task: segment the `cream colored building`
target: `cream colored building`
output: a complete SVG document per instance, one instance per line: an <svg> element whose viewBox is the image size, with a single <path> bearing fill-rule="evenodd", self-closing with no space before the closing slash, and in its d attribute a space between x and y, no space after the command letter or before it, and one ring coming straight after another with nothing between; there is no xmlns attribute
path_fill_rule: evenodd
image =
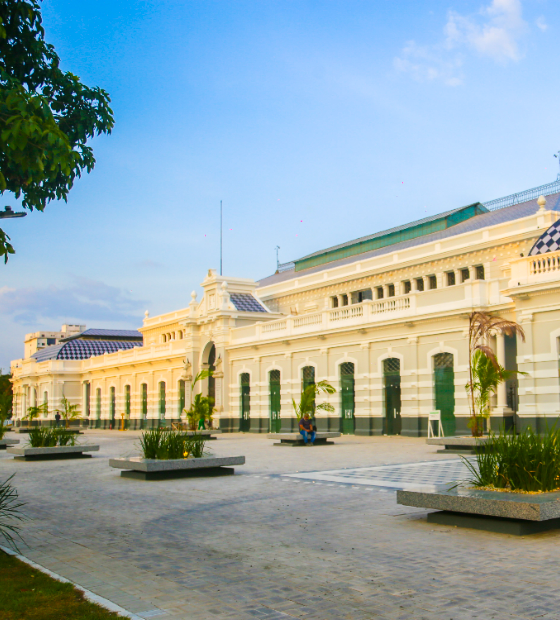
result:
<svg viewBox="0 0 560 620"><path fill-rule="evenodd" d="M186 308L158 316L146 316L138 334L120 341L118 331L99 335L97 345L87 344L87 332L36 353L11 363L15 396L14 415L17 423L31 404L47 401L51 421L63 395L80 406L91 427L114 427L125 412L133 427L146 427L177 420L191 399L190 382L201 368L213 368L213 377L195 388L215 398L215 425L225 431L269 432L296 428L291 401L307 383L326 379L338 389L329 399L336 411L317 415L318 428L361 434L400 433L411 436L426 435L428 412L441 410L446 434L467 432L468 407L465 390L468 366L467 337L469 313L478 308L521 323L526 341L496 335L492 343L503 366L526 373L500 387L493 406L492 426L540 427L556 420L560 412L559 352L560 332L560 250L554 225L560 219L560 193L538 201L534 198L490 211L478 203L321 251L282 267L276 274L259 281L220 276L210 269L202 283L203 295L200 301L194 295ZM64 359L72 341L78 359ZM99 344L103 338L113 338L111 347Z"/></svg>

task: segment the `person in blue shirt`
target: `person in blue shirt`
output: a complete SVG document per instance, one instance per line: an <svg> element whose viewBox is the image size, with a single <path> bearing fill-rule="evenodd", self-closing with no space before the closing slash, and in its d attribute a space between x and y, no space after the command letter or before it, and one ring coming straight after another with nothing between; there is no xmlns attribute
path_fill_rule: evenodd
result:
<svg viewBox="0 0 560 620"><path fill-rule="evenodd" d="M314 445L315 438L316 434L313 428L312 423L309 417L309 414L306 413L300 420L299 425L300 433L303 437L305 445Z"/></svg>

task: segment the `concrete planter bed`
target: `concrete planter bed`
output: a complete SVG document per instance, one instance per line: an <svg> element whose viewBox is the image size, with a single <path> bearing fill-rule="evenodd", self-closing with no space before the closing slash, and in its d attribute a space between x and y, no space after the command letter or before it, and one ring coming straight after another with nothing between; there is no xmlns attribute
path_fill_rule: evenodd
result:
<svg viewBox="0 0 560 620"><path fill-rule="evenodd" d="M48 460L78 458L89 458L93 455L82 453L87 452L99 451L99 445L91 445L83 444L85 445L45 447L8 447L6 452L21 460Z"/></svg>
<svg viewBox="0 0 560 620"><path fill-rule="evenodd" d="M245 461L245 456L237 456L233 457L210 457L162 460L156 459L144 459L140 457L110 459L109 465L114 468L121 469L121 477L145 480L160 480L174 478L228 475L234 475L233 465L243 465Z"/></svg>
<svg viewBox="0 0 560 620"><path fill-rule="evenodd" d="M267 435L267 438L272 439L278 439L281 441L272 445L279 446L305 446L302 435L298 432L294 432L290 433L272 433ZM322 445L334 445L334 442L327 440L336 438L341 436L341 432L317 432L316 435L314 444L319 446Z"/></svg>
<svg viewBox="0 0 560 620"><path fill-rule="evenodd" d="M455 436L453 437L446 437L430 438L425 441L429 445L441 446L443 448L437 452L439 453L449 453L470 454L474 454L477 446L485 446L489 439L489 437Z"/></svg>
<svg viewBox="0 0 560 620"><path fill-rule="evenodd" d="M20 442L20 440L13 439L9 439L5 438L7 439L0 439L0 450L3 450L10 446L21 443Z"/></svg>
<svg viewBox="0 0 560 620"><path fill-rule="evenodd" d="M185 432L189 436L199 435L203 436L207 440L215 440L218 438L213 435L221 434L223 432L220 430L216 430L212 429L210 430L206 430L194 431L190 430Z"/></svg>
<svg viewBox="0 0 560 620"><path fill-rule="evenodd" d="M31 427L21 427L14 429L14 431L21 434L25 434L30 432L32 430L39 428L45 428L41 426L33 426ZM74 428L66 429L63 427L58 427L60 430L64 430L68 433L77 434L85 434L83 433L84 432Z"/></svg>
<svg viewBox="0 0 560 620"><path fill-rule="evenodd" d="M532 494L490 491L461 487L452 490L435 492L397 491L397 504L441 511L428 514L427 522L447 525L465 527L515 535L525 535L560 528L560 492Z"/></svg>

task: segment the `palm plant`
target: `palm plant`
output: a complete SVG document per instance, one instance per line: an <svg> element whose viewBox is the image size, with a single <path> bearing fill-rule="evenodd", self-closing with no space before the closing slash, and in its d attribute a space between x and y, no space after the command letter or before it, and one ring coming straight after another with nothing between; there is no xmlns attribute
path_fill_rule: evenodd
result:
<svg viewBox="0 0 560 620"><path fill-rule="evenodd" d="M489 337L497 333L509 336L518 335L525 341L525 335L521 326L515 322L480 311L473 311L469 318L468 348L469 352L469 380L466 386L469 397L469 405L471 418L468 424L471 429L473 436L480 436L482 432L482 420L489 415L489 409L490 397L496 390L499 384L513 376L517 371L507 371L499 365L496 355L488 343Z"/></svg>
<svg viewBox="0 0 560 620"><path fill-rule="evenodd" d="M0 534L11 548L18 550L16 539L22 540L17 522L24 521L26 517L21 513L20 508L25 504L19 501L17 490L12 486L11 481L15 473L6 480L0 483Z"/></svg>
<svg viewBox="0 0 560 620"><path fill-rule="evenodd" d="M42 405L31 406L27 408L27 414L22 418L28 421L29 424L31 424L33 420L39 418L41 414L47 414L47 403L40 404Z"/></svg>
<svg viewBox="0 0 560 620"><path fill-rule="evenodd" d="M298 420L302 418L305 414L309 414L312 418L316 410L321 410L330 412L334 412L334 406L328 403L324 403L316 404L316 396L322 393L331 394L335 393L336 389L329 383L325 380L309 385L302 391L299 403L297 403L292 397L292 405Z"/></svg>
<svg viewBox="0 0 560 620"><path fill-rule="evenodd" d="M196 394L189 410L184 410L190 426L191 430L195 430L200 424L206 420L211 421L214 410L212 398L203 396L202 394Z"/></svg>
<svg viewBox="0 0 560 620"><path fill-rule="evenodd" d="M63 395L61 400L62 406L62 410L55 410L60 413L65 420L65 428L68 429L70 424L70 421L80 419L81 415L77 404L70 404L69 400Z"/></svg>

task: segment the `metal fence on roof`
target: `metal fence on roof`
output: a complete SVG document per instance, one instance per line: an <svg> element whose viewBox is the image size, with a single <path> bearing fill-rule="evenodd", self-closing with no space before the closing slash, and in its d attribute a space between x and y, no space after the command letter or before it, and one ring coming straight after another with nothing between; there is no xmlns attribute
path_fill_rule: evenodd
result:
<svg viewBox="0 0 560 620"><path fill-rule="evenodd" d="M557 179L556 181L517 193L482 203L489 211L493 211L499 209L511 206L536 199L541 195L546 196L560 192L560 179Z"/></svg>

